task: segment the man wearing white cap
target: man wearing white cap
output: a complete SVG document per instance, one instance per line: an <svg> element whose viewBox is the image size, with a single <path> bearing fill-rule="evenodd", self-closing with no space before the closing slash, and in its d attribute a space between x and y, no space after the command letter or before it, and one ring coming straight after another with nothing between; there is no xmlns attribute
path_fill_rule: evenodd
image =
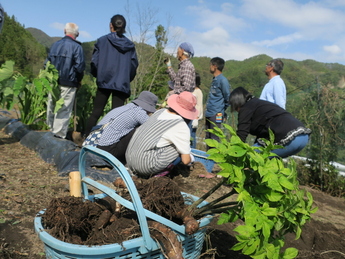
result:
<svg viewBox="0 0 345 259"><path fill-rule="evenodd" d="M195 69L193 65L190 60L194 55L194 50L191 44L187 42L182 42L177 51L177 57L180 62L178 66L178 71L176 74L171 66L171 62L169 58L165 59L164 61L167 67L167 71L171 80L174 85L174 94L178 94L184 91L193 92L195 87Z"/></svg>

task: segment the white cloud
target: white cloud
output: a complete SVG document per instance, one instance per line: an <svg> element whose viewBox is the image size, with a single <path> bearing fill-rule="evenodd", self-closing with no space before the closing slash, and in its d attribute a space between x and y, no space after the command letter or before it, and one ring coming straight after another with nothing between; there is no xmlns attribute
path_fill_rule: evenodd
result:
<svg viewBox="0 0 345 259"><path fill-rule="evenodd" d="M344 12L337 9L333 9L329 6L322 4L322 0L320 3L311 1L304 4L297 3L299 1L287 0L262 0L258 1L254 0L244 0L244 4L242 5L241 10L248 18L262 22L267 22L273 26L284 26L285 28L294 29L304 34L309 38L314 37L326 37L324 36L332 37L341 31L344 31L345 17Z"/></svg>
<svg viewBox="0 0 345 259"><path fill-rule="evenodd" d="M247 26L246 22L241 18L231 15L231 11L235 11L236 10L234 6L228 3L221 5L221 11L217 12L207 8L206 6L188 6L189 15L197 16L197 20L196 24L202 29L211 29L217 27L223 27L230 31L239 31L246 28Z"/></svg>
<svg viewBox="0 0 345 259"><path fill-rule="evenodd" d="M255 45L260 46L271 47L273 46L285 44L295 42L295 41L303 39L303 36L299 33L294 33L294 34L282 36L275 38L271 40L256 41L252 42Z"/></svg>
<svg viewBox="0 0 345 259"><path fill-rule="evenodd" d="M190 6L186 9L189 16L193 17L197 27L187 26L179 31L181 41L190 41L194 47L196 56L205 56L210 57L219 56L225 59L243 60L259 54L266 54L274 58L278 57L299 60L312 59L322 62L336 62L345 63L345 54L339 46L345 46L345 12L343 0L336 0L330 4L329 0L300 1L296 0L244 0L215 4L209 4L201 0L197 6ZM173 52L176 53L176 47Z"/></svg>
<svg viewBox="0 0 345 259"><path fill-rule="evenodd" d="M324 46L323 49L327 52L331 54L338 54L342 52L341 48L339 46L335 45L330 45L332 46Z"/></svg>
<svg viewBox="0 0 345 259"><path fill-rule="evenodd" d="M60 31L61 32L62 31L63 33L65 25L65 24L60 23L56 22L51 24L50 23L50 27L51 27Z"/></svg>
<svg viewBox="0 0 345 259"><path fill-rule="evenodd" d="M91 34L86 31L79 31L79 37L81 37L87 39L92 39L92 38Z"/></svg>

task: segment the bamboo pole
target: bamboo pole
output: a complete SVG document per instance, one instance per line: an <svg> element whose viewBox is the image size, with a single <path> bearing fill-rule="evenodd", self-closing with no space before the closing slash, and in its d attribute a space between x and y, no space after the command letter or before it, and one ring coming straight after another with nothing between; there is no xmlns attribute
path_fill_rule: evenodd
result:
<svg viewBox="0 0 345 259"><path fill-rule="evenodd" d="M80 197L82 196L81 191L81 176L79 171L71 171L69 175L69 179L70 195L76 197Z"/></svg>

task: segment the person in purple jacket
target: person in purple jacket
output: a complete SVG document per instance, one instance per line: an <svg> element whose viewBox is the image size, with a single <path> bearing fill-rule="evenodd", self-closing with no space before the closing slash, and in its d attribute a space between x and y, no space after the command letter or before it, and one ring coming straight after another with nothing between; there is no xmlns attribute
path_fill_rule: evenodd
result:
<svg viewBox="0 0 345 259"><path fill-rule="evenodd" d="M112 109L124 105L125 101L131 94L130 83L136 75L136 71L138 66L138 61L135 46L133 42L124 36L126 25L126 19L121 15L117 14L111 18L110 27L110 33L99 38L95 43L91 63L91 74L96 77L97 89L96 95L94 102L93 110L88 120L84 134L87 136L95 125L102 114L103 114L104 108L111 94L112 96Z"/></svg>

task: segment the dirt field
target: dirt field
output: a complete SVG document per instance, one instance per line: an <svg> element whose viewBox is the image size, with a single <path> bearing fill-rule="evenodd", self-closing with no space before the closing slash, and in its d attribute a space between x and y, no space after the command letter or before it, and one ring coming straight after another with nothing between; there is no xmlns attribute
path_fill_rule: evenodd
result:
<svg viewBox="0 0 345 259"><path fill-rule="evenodd" d="M34 152L21 145L18 141L0 131L0 188L1 192L0 205L0 258L28 258L32 259L45 258L43 245L34 232L33 221L35 214L46 207L52 198L65 196L69 195L68 186L68 178L58 177L54 166L46 163ZM345 199L331 197L317 190L302 186L312 193L316 205L319 209L317 213L313 215L313 219L304 227L301 239L294 241L294 236L288 236L286 240L288 246L299 248L299 258L313 259L318 258L345 258ZM201 258L206 259L217 258L228 258L237 259L250 258L228 249L236 243L233 230L240 223L217 225L215 219L213 223L209 225L207 237L204 246L203 254ZM184 192L200 196L212 187L219 179L215 178L211 179L198 178L197 175L205 170L201 164L197 164L189 177L178 176L174 178ZM227 191L229 187L224 186L213 195L210 200L214 199Z"/></svg>

